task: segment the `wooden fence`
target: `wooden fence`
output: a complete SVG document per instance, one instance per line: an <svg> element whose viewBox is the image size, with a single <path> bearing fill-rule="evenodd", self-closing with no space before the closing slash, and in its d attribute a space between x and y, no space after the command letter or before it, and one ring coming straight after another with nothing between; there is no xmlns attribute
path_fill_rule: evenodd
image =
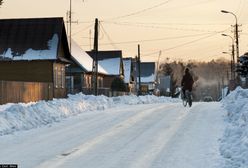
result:
<svg viewBox="0 0 248 168"><path fill-rule="evenodd" d="M127 92L123 92L111 91L111 89L107 88L99 88L98 91L98 95L104 95L108 97L114 97L119 96L128 95L131 93ZM83 88L82 91L82 93L88 95L93 94L91 88Z"/></svg>
<svg viewBox="0 0 248 168"><path fill-rule="evenodd" d="M51 100L53 97L53 84L51 83L31 82L26 82L8 81L0 81L0 104L11 103L25 102L29 102L41 100Z"/></svg>

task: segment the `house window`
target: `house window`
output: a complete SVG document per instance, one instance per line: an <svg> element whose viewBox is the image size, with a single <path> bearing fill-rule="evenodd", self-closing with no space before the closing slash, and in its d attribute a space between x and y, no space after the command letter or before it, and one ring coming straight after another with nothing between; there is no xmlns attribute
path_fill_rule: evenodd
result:
<svg viewBox="0 0 248 168"><path fill-rule="evenodd" d="M101 77L99 77L99 85L98 83L99 88L102 88L103 86L103 78Z"/></svg>
<svg viewBox="0 0 248 168"><path fill-rule="evenodd" d="M58 88L58 78L57 75L58 77L57 71L57 67L55 67L54 70L54 84L55 88Z"/></svg>
<svg viewBox="0 0 248 168"><path fill-rule="evenodd" d="M65 71L64 67L60 67L55 65L54 70L54 84L55 88L65 88Z"/></svg>
<svg viewBox="0 0 248 168"><path fill-rule="evenodd" d="M61 71L61 76L62 74L61 79L62 85L61 83L62 88L65 88L65 70L62 66Z"/></svg>
<svg viewBox="0 0 248 168"><path fill-rule="evenodd" d="M91 88L91 76L89 76L88 81L88 88Z"/></svg>
<svg viewBox="0 0 248 168"><path fill-rule="evenodd" d="M57 73L57 80L58 84L57 82L58 88L60 88L62 87L62 73L61 68L58 68Z"/></svg>

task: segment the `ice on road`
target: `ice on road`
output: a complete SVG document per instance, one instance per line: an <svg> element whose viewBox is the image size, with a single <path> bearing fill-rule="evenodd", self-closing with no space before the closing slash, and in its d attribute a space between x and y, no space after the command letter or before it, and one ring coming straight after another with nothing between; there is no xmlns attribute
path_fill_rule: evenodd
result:
<svg viewBox="0 0 248 168"><path fill-rule="evenodd" d="M0 163L13 163L18 164L20 168L69 168L73 167L94 168L197 168L216 168L220 165L221 157L219 154L219 138L221 138L224 130L223 115L224 111L219 103L196 103L190 108L183 107L181 103L156 104L124 105L117 108L108 109L104 111L96 111L82 114L66 119L59 123L27 131L21 131L14 134L0 137Z"/></svg>

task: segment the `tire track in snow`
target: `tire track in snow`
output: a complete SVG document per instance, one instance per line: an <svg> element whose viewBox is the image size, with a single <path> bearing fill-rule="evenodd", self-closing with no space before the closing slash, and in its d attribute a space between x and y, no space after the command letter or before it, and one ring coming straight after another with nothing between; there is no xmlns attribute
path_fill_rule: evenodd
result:
<svg viewBox="0 0 248 168"><path fill-rule="evenodd" d="M170 138L166 145L157 156L157 157L153 162L150 167L153 168L176 167L195 168L193 167L204 168L210 167L213 168L219 168L221 164L217 161L221 162L219 150L218 140L222 135L223 131L223 121L222 115L224 112L220 106L220 104L216 102L211 103L199 103L190 110L189 115L184 119L179 128L176 134Z"/></svg>
<svg viewBox="0 0 248 168"><path fill-rule="evenodd" d="M35 168L45 168L43 167L50 168L54 168L59 167L73 159L78 157L93 148L97 145L106 140L127 129L131 127L136 123L141 121L148 116L153 114L153 112L163 109L170 107L171 108L175 107L176 106L166 104L158 106L154 109L148 109L141 112L117 124L111 128L107 130L106 131L106 132L72 149L64 152L54 158L39 165Z"/></svg>

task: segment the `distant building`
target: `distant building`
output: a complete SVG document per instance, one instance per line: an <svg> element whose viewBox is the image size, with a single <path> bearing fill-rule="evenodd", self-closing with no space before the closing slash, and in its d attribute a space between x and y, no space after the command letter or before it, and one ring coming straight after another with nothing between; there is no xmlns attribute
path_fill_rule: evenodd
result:
<svg viewBox="0 0 248 168"><path fill-rule="evenodd" d="M103 83L103 87L106 88L111 88L112 81L117 77L123 77L124 75L124 69L123 64L122 51L120 50L113 50L111 51L99 51L98 54L98 63L107 73L107 74L104 78ZM92 51L88 51L87 54L89 54L94 60L94 52Z"/></svg>
<svg viewBox="0 0 248 168"><path fill-rule="evenodd" d="M142 94L153 93L154 89L155 89L156 81L156 66L155 62L141 62L140 67L141 86L141 90ZM137 78L136 76L137 85L138 87L139 77L138 79L139 75L138 66L136 66L136 68Z"/></svg>
<svg viewBox="0 0 248 168"><path fill-rule="evenodd" d="M93 59L75 42L72 38L72 43L71 54L73 62L67 69L66 72L67 79L69 79L72 92L75 93L82 92L86 94L92 94L92 69ZM98 89L103 90L104 90L103 83L104 75L105 77L108 73L100 66L102 65L98 65Z"/></svg>
<svg viewBox="0 0 248 168"><path fill-rule="evenodd" d="M158 76L158 88L163 95L170 95L171 93L171 76L169 75L165 76Z"/></svg>
<svg viewBox="0 0 248 168"><path fill-rule="evenodd" d="M71 63L71 62L66 33L63 18L30 18L26 19L4 19L0 20L0 96L0 104L11 102L25 102L43 100L49 100L53 98L61 98L66 97L65 67Z"/></svg>
<svg viewBox="0 0 248 168"><path fill-rule="evenodd" d="M134 93L136 91L135 88L134 71L133 60L130 56L130 58L123 58L124 74L124 81L127 86L129 92L133 92Z"/></svg>

